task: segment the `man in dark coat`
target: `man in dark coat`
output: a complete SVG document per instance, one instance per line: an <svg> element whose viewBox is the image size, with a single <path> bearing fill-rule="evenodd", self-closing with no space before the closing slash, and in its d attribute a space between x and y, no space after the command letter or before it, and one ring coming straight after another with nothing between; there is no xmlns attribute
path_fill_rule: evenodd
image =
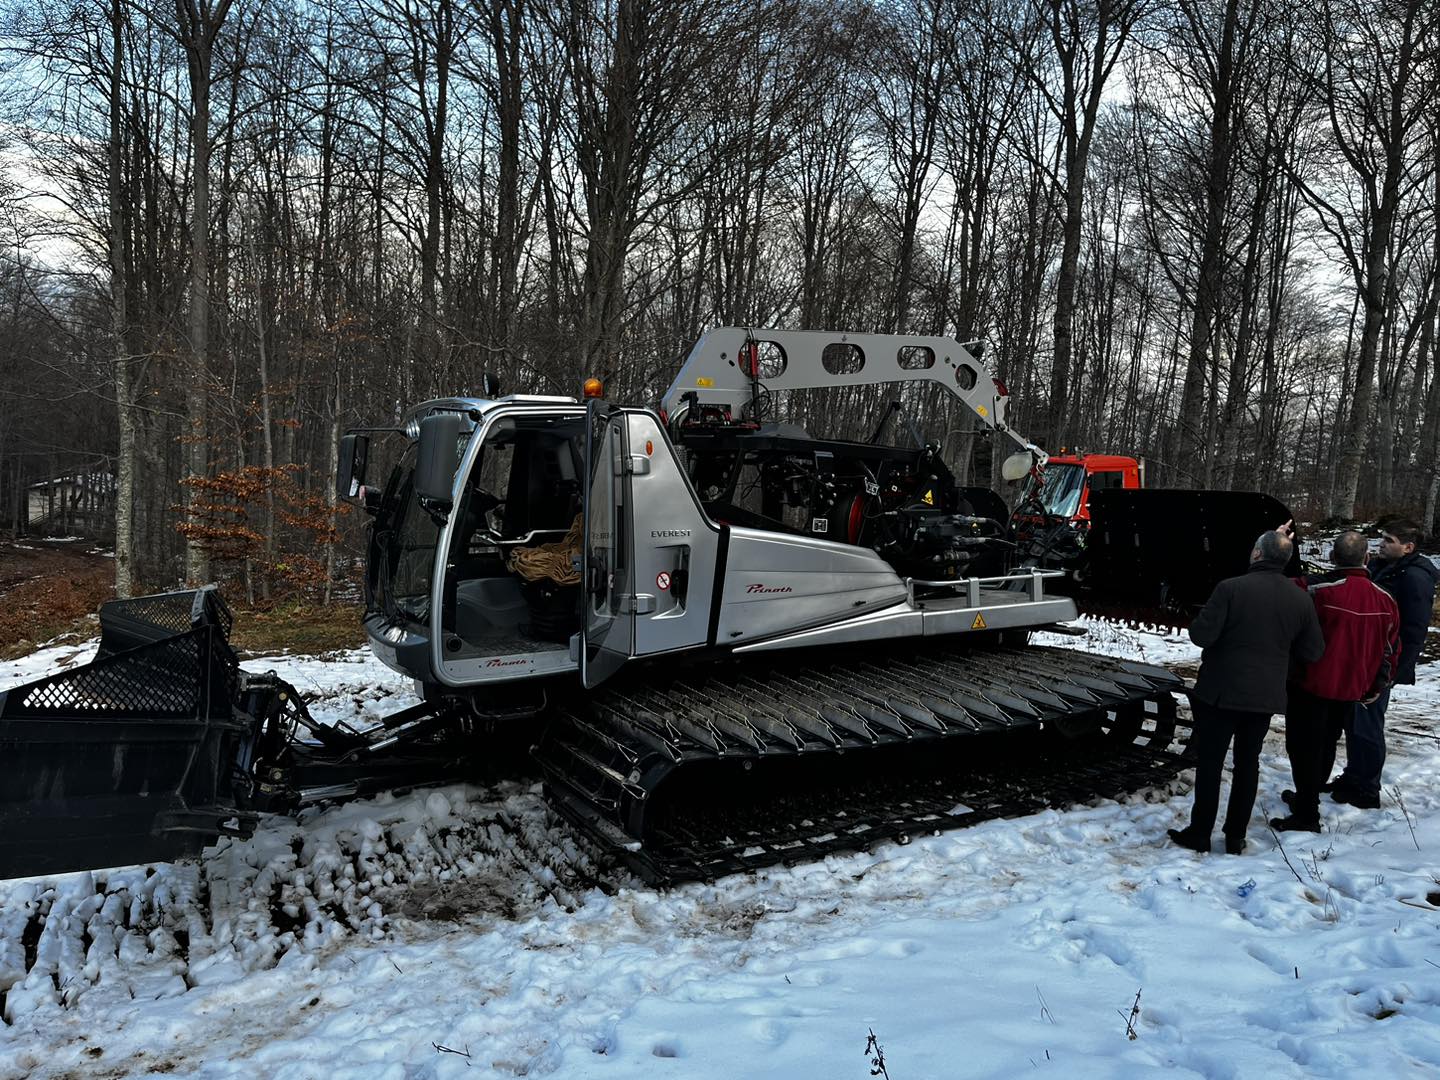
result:
<svg viewBox="0 0 1440 1080"><path fill-rule="evenodd" d="M1273 714L1286 710L1286 680L1293 664L1319 660L1326 648L1313 603L1284 573L1294 548L1291 539L1279 532L1270 530L1257 539L1247 573L1221 581L1189 629L1191 640L1202 648L1202 666L1191 696L1197 763L1191 823L1184 829L1171 829L1168 836L1180 846L1208 853L1218 809L1221 774L1226 753L1234 741L1232 786L1223 830L1228 853L1242 853L1258 785L1258 757Z"/></svg>
<svg viewBox="0 0 1440 1080"><path fill-rule="evenodd" d="M1290 807L1289 815L1269 821L1274 830L1320 832L1319 796L1334 764L1337 739L1352 721L1358 703L1375 701L1391 684L1399 651L1399 615L1394 598L1371 580L1365 568L1368 546L1362 534L1350 530L1337 537L1330 557L1336 571L1310 583L1308 590L1315 607L1326 643L1322 659L1306 666L1302 677L1290 685L1286 717L1286 745L1296 789L1281 794Z"/></svg>
<svg viewBox="0 0 1440 1080"><path fill-rule="evenodd" d="M1416 550L1423 537L1420 527L1412 520L1393 521L1382 535L1379 559L1372 559L1368 567L1373 582L1394 597L1400 613L1400 652L1393 683L1414 685L1415 669L1432 618L1437 572L1432 562ZM1347 766L1334 783L1333 800L1372 810L1380 805L1381 776L1385 759L1384 723L1391 690L1386 687L1374 700L1357 704L1346 732Z"/></svg>

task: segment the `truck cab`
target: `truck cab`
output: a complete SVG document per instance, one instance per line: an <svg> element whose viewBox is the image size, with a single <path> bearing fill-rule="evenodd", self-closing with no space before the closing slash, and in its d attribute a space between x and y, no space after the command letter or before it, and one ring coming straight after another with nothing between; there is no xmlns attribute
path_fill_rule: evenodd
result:
<svg viewBox="0 0 1440 1080"><path fill-rule="evenodd" d="M1143 487L1143 466L1134 458L1118 455L1088 453L1062 448L1060 454L1050 457L1042 469L1033 470L1024 483L1014 517L1015 530L1023 536L1032 535L1043 528L1064 524L1082 531L1089 528L1091 494L1097 491L1120 490L1137 490Z"/></svg>

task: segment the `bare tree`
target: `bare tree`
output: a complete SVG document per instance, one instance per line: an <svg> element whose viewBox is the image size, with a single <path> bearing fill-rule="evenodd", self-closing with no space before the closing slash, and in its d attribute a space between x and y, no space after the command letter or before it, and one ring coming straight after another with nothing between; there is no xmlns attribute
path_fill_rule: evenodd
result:
<svg viewBox="0 0 1440 1080"><path fill-rule="evenodd" d="M1364 313L1354 365L1353 397L1346 437L1341 448L1331 512L1346 519L1354 513L1362 465L1371 430L1377 364L1383 329L1390 315L1390 253L1392 236L1402 201L1413 195L1427 173L1416 168L1435 94L1433 53L1440 38L1440 8L1428 0L1390 0L1377 4L1361 0L1320 0L1309 29L1309 49L1298 57L1303 70L1314 71L1317 93L1336 155L1335 167L1346 172L1349 184L1326 185L1292 174L1336 244L1343 264L1352 276Z"/></svg>
<svg viewBox="0 0 1440 1080"><path fill-rule="evenodd" d="M114 381L118 428L116 456L115 551L115 595L127 599L135 593L135 527L137 427L127 302L129 287L125 252L124 203L124 124L125 90L123 77L126 19L124 0L110 0L109 138L107 148L107 188L110 231L109 242L110 299L114 358Z"/></svg>
<svg viewBox="0 0 1440 1080"><path fill-rule="evenodd" d="M1214 364L1214 339L1229 255L1226 244L1227 222L1233 204L1236 121L1244 82L1254 77L1249 62L1252 40L1261 6L1258 0L1224 0L1219 9L1205 0L1184 0L1179 4L1180 24L1173 31L1178 49L1197 67L1208 108L1208 149L1204 164L1203 224L1198 246L1198 264L1182 399L1171 456L1177 478L1193 483L1210 483L1210 466L1214 460L1210 426L1205 423L1206 399L1217 402L1221 390L1217 380L1206 380ZM1236 394L1243 388L1243 374L1232 380L1232 389Z"/></svg>
<svg viewBox="0 0 1440 1080"><path fill-rule="evenodd" d="M951 94L956 45L952 35L958 15L947 0L903 0L887 5L880 46L875 52L874 115L894 190L896 246L888 331L904 333L910 328L918 229L921 215L930 200L935 180L934 169L940 143L943 102Z"/></svg>
<svg viewBox="0 0 1440 1080"><path fill-rule="evenodd" d="M1055 178L1055 191L1061 206L1061 251L1054 305L1052 366L1050 384L1050 438L1056 446L1066 440L1065 422L1069 401L1076 285L1083 217L1084 188L1095 129L1104 92L1131 35L1148 9L1145 0L1035 0L1035 16L1045 35L1032 35L1026 41L1026 69L1060 127L1058 143L1060 168Z"/></svg>
<svg viewBox="0 0 1440 1080"><path fill-rule="evenodd" d="M176 0L174 31L185 53L190 93L190 140L192 181L190 229L190 286L188 330L188 372L185 397L187 422L185 479L204 478L209 469L208 393L211 380L210 361L210 235L211 95L216 42L231 5L231 0ZM186 544L186 579L197 584L210 578L207 550L199 538L191 535ZM200 499L199 488L188 488L187 504L192 505Z"/></svg>
<svg viewBox="0 0 1440 1080"><path fill-rule="evenodd" d="M573 352L585 370L614 371L619 361L626 302L625 267L636 233L694 187L694 172L685 167L701 144L690 117L717 93L724 44L742 23L735 10L702 0L597 0L547 12L549 27L563 46L575 165L584 202L576 223L584 239L584 264Z"/></svg>

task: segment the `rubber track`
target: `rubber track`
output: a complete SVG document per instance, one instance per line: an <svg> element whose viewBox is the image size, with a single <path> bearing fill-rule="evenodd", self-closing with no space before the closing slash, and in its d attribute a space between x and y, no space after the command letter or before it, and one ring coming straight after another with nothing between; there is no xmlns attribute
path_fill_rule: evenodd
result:
<svg viewBox="0 0 1440 1080"><path fill-rule="evenodd" d="M727 874L758 869L772 864L810 862L832 854L870 849L883 842L907 843L916 836L937 834L997 819L1026 816L1048 808L1060 809L1102 798L1113 798L1170 781L1185 765L1180 756L1133 747L1074 756L1073 752L989 762L986 770L908 784L902 777L846 794L849 803L838 815L835 810L843 795L837 791L816 792L790 802L783 820L770 810L765 821L739 807L716 819L656 831L651 844L663 852L661 867L664 881L710 880ZM632 857L626 859L642 876L657 877L646 861Z"/></svg>
<svg viewBox="0 0 1440 1080"><path fill-rule="evenodd" d="M902 647L827 654L818 662L800 663L796 654L760 663L736 661L663 674L656 665L563 708L537 751L553 806L652 882L706 879L779 861L806 859L920 831L933 831L1123 792L1164 781L1180 769L1173 693L1183 688L1182 679L1160 667L1062 649L1036 647L971 649L909 641ZM1046 729L1089 735L1077 741L1032 738Z"/></svg>

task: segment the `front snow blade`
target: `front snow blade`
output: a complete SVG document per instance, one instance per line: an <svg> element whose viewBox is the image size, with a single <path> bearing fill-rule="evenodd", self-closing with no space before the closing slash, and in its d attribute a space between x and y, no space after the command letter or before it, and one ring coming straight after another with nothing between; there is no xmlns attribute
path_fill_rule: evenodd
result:
<svg viewBox="0 0 1440 1080"><path fill-rule="evenodd" d="M101 610L102 644L92 663L0 693L0 879L170 859L196 852L223 833L246 834L255 816L241 812L249 782L239 763L248 762L257 724L236 709L238 666L226 639L232 616L212 587L108 603Z"/></svg>

